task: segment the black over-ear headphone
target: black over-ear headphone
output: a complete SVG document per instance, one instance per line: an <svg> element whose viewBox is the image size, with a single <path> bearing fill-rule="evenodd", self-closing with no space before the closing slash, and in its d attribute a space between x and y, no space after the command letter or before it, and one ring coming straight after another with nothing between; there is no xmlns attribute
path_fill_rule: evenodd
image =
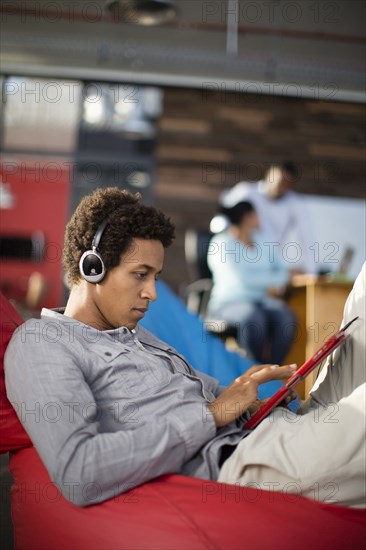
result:
<svg viewBox="0 0 366 550"><path fill-rule="evenodd" d="M92 249L84 252L79 262L79 270L83 278L88 282L96 284L102 281L106 273L105 267L101 256L98 250L98 247L104 231L109 221L106 218L99 226L94 236L92 243Z"/></svg>

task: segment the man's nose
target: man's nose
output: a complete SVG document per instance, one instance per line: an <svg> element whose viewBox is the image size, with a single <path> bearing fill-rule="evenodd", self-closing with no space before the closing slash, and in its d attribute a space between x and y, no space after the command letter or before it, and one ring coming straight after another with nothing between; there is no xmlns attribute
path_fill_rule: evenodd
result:
<svg viewBox="0 0 366 550"><path fill-rule="evenodd" d="M148 281L144 287L142 291L142 298L147 299L151 302L156 301L157 297L156 282L154 278L152 281Z"/></svg>

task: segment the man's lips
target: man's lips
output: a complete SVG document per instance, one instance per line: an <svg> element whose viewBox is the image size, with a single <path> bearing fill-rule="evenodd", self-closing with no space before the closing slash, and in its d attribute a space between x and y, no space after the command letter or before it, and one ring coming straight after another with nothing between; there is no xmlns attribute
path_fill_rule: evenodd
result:
<svg viewBox="0 0 366 550"><path fill-rule="evenodd" d="M148 308L147 308L141 307L143 308L133 308L134 312L135 311L142 316L146 315L145 314L148 310Z"/></svg>

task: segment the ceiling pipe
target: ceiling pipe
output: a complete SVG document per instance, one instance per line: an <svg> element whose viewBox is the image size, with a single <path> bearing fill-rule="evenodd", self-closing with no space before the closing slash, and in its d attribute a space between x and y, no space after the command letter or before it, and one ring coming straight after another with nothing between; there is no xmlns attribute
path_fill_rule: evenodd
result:
<svg viewBox="0 0 366 550"><path fill-rule="evenodd" d="M237 55L238 51L238 23L239 17L238 0L227 0L227 29L226 52L229 55Z"/></svg>

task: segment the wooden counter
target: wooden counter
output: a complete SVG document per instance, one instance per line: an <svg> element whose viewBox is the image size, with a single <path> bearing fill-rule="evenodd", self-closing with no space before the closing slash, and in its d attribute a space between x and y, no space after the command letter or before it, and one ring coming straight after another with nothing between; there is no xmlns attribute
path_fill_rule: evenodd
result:
<svg viewBox="0 0 366 550"><path fill-rule="evenodd" d="M339 280L326 276L298 275L294 279L289 292L288 303L295 313L298 321L298 328L294 343L286 359L286 363L297 363L299 367L307 359L331 336L339 329L342 320L344 305L353 285L353 281ZM302 385L297 387L303 399L307 396L317 376L318 369L315 369L306 379Z"/></svg>

